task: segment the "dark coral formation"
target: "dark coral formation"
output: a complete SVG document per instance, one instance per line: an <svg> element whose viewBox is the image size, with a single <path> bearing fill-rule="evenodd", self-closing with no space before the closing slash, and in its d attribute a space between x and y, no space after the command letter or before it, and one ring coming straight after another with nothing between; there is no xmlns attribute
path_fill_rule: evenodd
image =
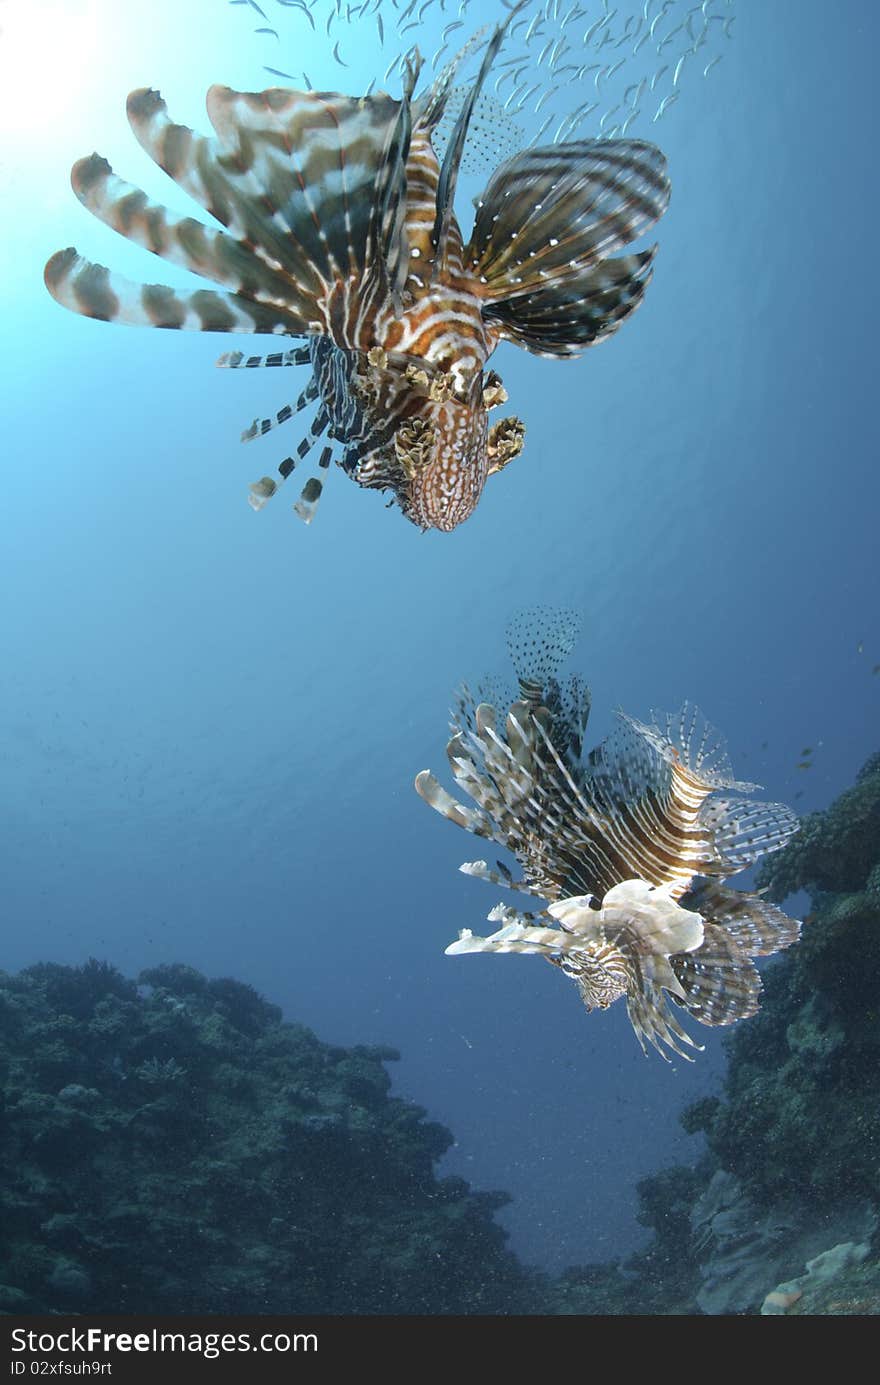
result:
<svg viewBox="0 0 880 1385"><path fill-rule="evenodd" d="M688 1107L681 1123L705 1138L706 1150L695 1168L665 1169L639 1184L640 1220L654 1232L648 1248L624 1262L578 1267L552 1282L519 1266L493 1216L505 1195L475 1193L460 1179L438 1179L433 1166L451 1140L421 1109L389 1095L388 1050L328 1047L237 981L211 981L185 966L160 967L131 982L103 963L74 968L46 964L0 980L0 1155L8 1175L0 1197L0 1311L649 1314L758 1313L768 1294L792 1313L862 1314L880 1311L880 761L874 755L854 784L774 859L765 880L777 898L807 886L814 895L800 943L764 967L764 1008L728 1037L729 1068L722 1093Z"/></svg>
<svg viewBox="0 0 880 1385"><path fill-rule="evenodd" d="M825 811L809 814L802 820L800 830L785 850L767 859L759 870L758 885L767 888L770 897L779 901L801 889L839 893L859 892L871 888L880 893L880 874L873 883L870 878L880 862L880 751L868 759L858 774L854 786L846 791Z"/></svg>
<svg viewBox="0 0 880 1385"><path fill-rule="evenodd" d="M722 1094L697 1102L684 1111L681 1124L691 1133L704 1133L707 1149L696 1170L667 1170L641 1185L642 1220L656 1232L652 1245L622 1267L593 1267L570 1275L562 1311L591 1311L589 1301L617 1302L616 1312L757 1313L776 1286L804 1274L805 1263L835 1261L827 1252L854 1244L864 1260L794 1300L792 1313L878 1312L880 1193L880 755L873 755L850 788L824 812L809 816L792 844L768 861L761 881L776 901L801 888L812 891L812 904L800 943L762 969L765 988L761 1013L738 1026L724 1041L730 1060Z"/></svg>
<svg viewBox="0 0 880 1385"><path fill-rule="evenodd" d="M281 1022L281 1013L249 987L233 980L210 980L186 966L165 966L142 974L139 986L103 963L74 968L44 963L0 980L0 1156L5 1172L0 1201L0 1312L504 1313L534 1311L531 1279L508 1250L493 1212L508 1199L502 1194L473 1192L460 1178L437 1179L433 1166L452 1138L419 1107L389 1095L388 1049L328 1047L305 1027Z"/></svg>
<svg viewBox="0 0 880 1385"><path fill-rule="evenodd" d="M719 1166L737 1175L760 1202L793 1197L817 1208L848 1197L880 1204L880 892L871 887L880 865L880 754L869 759L855 782L826 812L813 815L792 843L768 864L765 881L778 896L799 888L813 889L813 906L798 946L766 969L763 1011L729 1036L729 1062L724 1101L685 1113L688 1129L704 1129Z"/></svg>

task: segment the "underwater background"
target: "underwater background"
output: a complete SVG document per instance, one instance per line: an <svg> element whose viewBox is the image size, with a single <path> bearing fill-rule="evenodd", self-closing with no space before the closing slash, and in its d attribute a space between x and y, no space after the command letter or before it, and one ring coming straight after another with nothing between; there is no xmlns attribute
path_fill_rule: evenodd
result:
<svg viewBox="0 0 880 1385"><path fill-rule="evenodd" d="M587 1016L572 986L531 959L445 958L460 927L479 929L494 896L456 870L474 846L426 811L411 787L419 769L443 769L448 705L459 680L508 670L503 630L517 608L538 603L577 607L584 633L570 664L593 685L590 745L611 729L618 705L639 717L692 700L727 734L735 770L802 814L829 807L877 747L880 647L877 610L876 286L866 237L877 221L872 92L880 13L866 0L837 8L798 0L736 1L733 35L707 79L694 72L662 119L631 131L660 143L669 160L673 199L655 234L661 247L644 305L613 339L571 363L536 359L503 344L493 360L527 429L525 452L488 485L477 512L453 534L421 533L336 472L309 529L281 501L255 517L245 503L247 483L272 468L274 438L239 448L241 427L280 406L306 382L213 370L221 349L262 350L251 338L132 331L62 313L43 288L43 262L63 244L138 278L148 257L85 214L69 189L70 164L96 147L121 174L184 213L188 202L137 146L125 120L125 95L137 85L159 86L176 118L204 130L204 91L214 81L253 90L270 83L266 63L356 95L381 76L373 49L326 34L263 0L279 39L255 33L260 16L213 0L130 8L93 0L23 6L1 0L2 81L9 96L0 148L6 246L2 259L5 388L2 738L3 970L104 959L129 977L170 962L246 983L327 1044L394 1047L393 1091L455 1132L439 1171L513 1196L496 1215L519 1259L544 1271L625 1258L650 1240L635 1191L641 1179L700 1157L704 1135L681 1127L681 1111L720 1092L728 1059L719 1030L699 1029L706 1049L693 1064L642 1056L622 1006ZM414 38L431 54L449 17L430 6ZM472 0L459 40L504 9ZM461 221L481 183L475 174L460 187Z"/></svg>

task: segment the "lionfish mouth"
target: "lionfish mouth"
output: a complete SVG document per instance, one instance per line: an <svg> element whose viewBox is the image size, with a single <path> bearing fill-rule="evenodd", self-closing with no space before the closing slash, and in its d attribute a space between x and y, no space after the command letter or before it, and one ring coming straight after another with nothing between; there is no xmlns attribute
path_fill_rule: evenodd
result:
<svg viewBox="0 0 880 1385"><path fill-rule="evenodd" d="M475 467L467 485L454 495L449 495L443 481L443 463L439 458L427 472L410 480L398 493L399 504L405 517L424 532L431 530L450 533L471 516L478 503L485 479L485 468Z"/></svg>

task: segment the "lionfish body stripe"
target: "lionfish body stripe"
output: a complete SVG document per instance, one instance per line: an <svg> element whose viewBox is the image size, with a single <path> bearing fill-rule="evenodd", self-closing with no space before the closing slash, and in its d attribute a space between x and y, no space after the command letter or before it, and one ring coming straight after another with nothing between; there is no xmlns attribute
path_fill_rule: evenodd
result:
<svg viewBox="0 0 880 1385"><path fill-rule="evenodd" d="M502 339L544 356L573 356L613 333L640 303L651 276L654 250L616 255L663 214L670 194L663 155L654 146L635 141L582 141L522 151L497 167L479 203L472 236L466 244L452 207L464 143L480 91L520 3L488 39L479 72L456 117L441 161L431 141L449 102L456 67L475 47L473 41L416 97L419 63L406 60L400 100L381 92L360 97L277 87L249 94L214 85L206 97L214 137L206 137L172 121L158 92L142 88L128 97L128 117L136 137L155 162L214 219L214 226L169 211L117 176L98 154L73 166L73 190L90 212L140 247L209 281L211 287L186 293L160 284L137 285L69 250L57 252L46 265L46 285L61 305L96 319L162 328L306 338L319 411L304 445L324 428L342 449L339 465L362 487L392 490L404 514L419 527L452 530L474 511L488 476L502 469L523 448L523 424L511 416L489 427L489 411L506 398L499 379L485 364ZM283 462L276 478L266 476L252 487L251 503L259 509L292 470Z"/></svg>

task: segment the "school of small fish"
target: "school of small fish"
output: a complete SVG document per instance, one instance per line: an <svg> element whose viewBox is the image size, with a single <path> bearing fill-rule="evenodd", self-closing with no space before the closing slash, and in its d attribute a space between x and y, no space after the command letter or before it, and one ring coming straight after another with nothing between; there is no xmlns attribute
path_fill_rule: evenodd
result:
<svg viewBox="0 0 880 1385"><path fill-rule="evenodd" d="M786 844L799 825L788 807L749 799L758 786L736 781L721 737L692 705L643 723L620 712L620 729L584 758L583 744L591 703L589 689L578 675L561 684L557 673L575 645L580 625L574 612L539 609L522 612L508 628L508 647L519 686L512 699L497 686L461 690L452 717L447 753L453 779L472 804L456 800L427 769L416 776L415 789L432 808L462 829L509 850L523 872L518 880L503 862L470 861L459 868L465 873L540 901L530 913L501 902L487 917L500 928L485 938L464 929L446 953L522 953L540 955L574 980L587 1010L605 1008L622 997L640 1045L690 1058L686 1047L699 1047L679 1023L672 1005L706 1026L725 1026L756 1013L762 982L753 960L793 944L801 926L760 895L730 888L725 879Z"/></svg>
<svg viewBox="0 0 880 1385"><path fill-rule="evenodd" d="M706 78L717 69L736 30L735 0L587 0L528 0L515 17L489 95L497 105L488 142L472 133L469 155L481 173L489 165L481 161L519 140L518 148L543 140L557 142L577 136L623 138L633 130L650 131L679 100L686 84ZM228 0L255 13L265 24L255 29L281 53L297 26L335 36L332 58L341 68L346 65L345 53L372 44L379 86L399 74L425 26L439 27L440 41L429 58L435 73L455 50L457 34L468 20L484 23L512 8L505 0L496 0L490 9L483 0L289 0ZM289 22L282 31L265 25L274 5L288 12ZM268 72L299 83L304 74L266 66Z"/></svg>

